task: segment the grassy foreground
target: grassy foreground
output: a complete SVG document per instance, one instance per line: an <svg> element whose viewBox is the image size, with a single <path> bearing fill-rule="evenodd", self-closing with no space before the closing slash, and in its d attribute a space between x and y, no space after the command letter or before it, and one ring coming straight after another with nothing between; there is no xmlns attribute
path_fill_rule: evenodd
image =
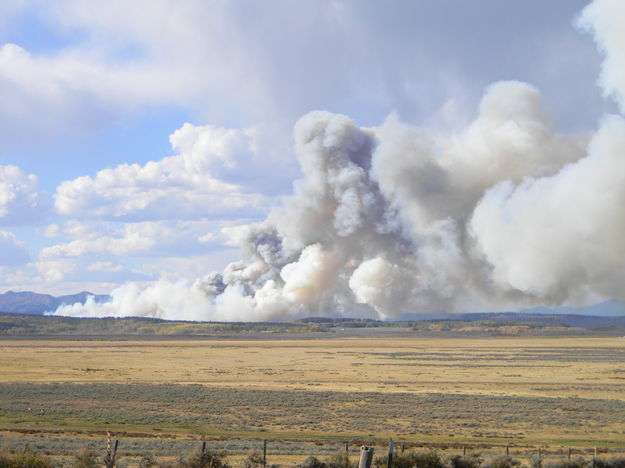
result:
<svg viewBox="0 0 625 468"><path fill-rule="evenodd" d="M150 452L177 453L203 438L227 446L227 450L243 455L263 439L273 440L271 450L287 455L305 445L334 452L347 439L357 444L376 441L382 444L390 437L408 444L425 444L458 451L464 445L497 450L509 443L518 450L534 450L537 445L618 450L625 447L625 341L621 338L550 338L544 337L463 339L417 337L388 339L364 338L324 340L202 341L90 341L0 340L0 441L4 446L17 447L27 442L45 451L71 454L83 445L101 446L106 429L121 437L126 455Z"/></svg>

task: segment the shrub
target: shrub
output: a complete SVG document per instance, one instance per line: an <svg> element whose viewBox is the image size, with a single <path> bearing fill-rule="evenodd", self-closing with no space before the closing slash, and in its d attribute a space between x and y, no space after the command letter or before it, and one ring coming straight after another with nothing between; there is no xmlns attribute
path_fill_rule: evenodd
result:
<svg viewBox="0 0 625 468"><path fill-rule="evenodd" d="M521 465L521 462L517 460L510 457L500 457L493 459L489 460L482 468L515 468Z"/></svg>
<svg viewBox="0 0 625 468"><path fill-rule="evenodd" d="M4 453L0 453L0 468L55 468L54 463L48 458L38 454L27 452L23 453L16 453L10 454Z"/></svg>
<svg viewBox="0 0 625 468"><path fill-rule="evenodd" d="M581 457L574 460L564 460L545 464L545 468L588 468L588 463Z"/></svg>
<svg viewBox="0 0 625 468"><path fill-rule="evenodd" d="M617 457L619 458L615 458L605 459L599 458L595 459L595 468L625 468L625 458L621 457Z"/></svg>
<svg viewBox="0 0 625 468"><path fill-rule="evenodd" d="M90 451L85 448L83 448L75 455L72 464L72 468L95 468L98 466L96 454Z"/></svg>
<svg viewBox="0 0 625 468"><path fill-rule="evenodd" d="M252 452L243 460L242 465L243 468L257 468L263 466L263 458L261 454L257 452Z"/></svg>
<svg viewBox="0 0 625 468"><path fill-rule="evenodd" d="M328 468L347 468L356 467L358 463L350 463L349 459L346 454L344 450L339 450L328 458L326 464Z"/></svg>
<svg viewBox="0 0 625 468"><path fill-rule="evenodd" d="M319 460L315 457L314 456L309 456L301 465L300 464L301 468L327 468L326 464Z"/></svg>
<svg viewBox="0 0 625 468"><path fill-rule="evenodd" d="M152 455L144 455L139 462L138 467L139 468L153 468L157 466L158 464Z"/></svg>
<svg viewBox="0 0 625 468"><path fill-rule="evenodd" d="M469 456L455 455L449 458L449 464L451 468L479 468L483 461L477 454Z"/></svg>
<svg viewBox="0 0 625 468"><path fill-rule="evenodd" d="M411 452L405 455L394 455L392 464L394 468L412 468L416 466L420 468L446 468L444 461L436 451L429 451L425 452ZM386 468L388 456L374 458L373 465L377 468Z"/></svg>
<svg viewBox="0 0 625 468"><path fill-rule="evenodd" d="M230 468L226 461L225 455L211 450L197 451L186 459L180 459L180 464L187 468Z"/></svg>
<svg viewBox="0 0 625 468"><path fill-rule="evenodd" d="M179 464L175 463L177 462L169 461L162 461L157 464L158 468L179 468Z"/></svg>

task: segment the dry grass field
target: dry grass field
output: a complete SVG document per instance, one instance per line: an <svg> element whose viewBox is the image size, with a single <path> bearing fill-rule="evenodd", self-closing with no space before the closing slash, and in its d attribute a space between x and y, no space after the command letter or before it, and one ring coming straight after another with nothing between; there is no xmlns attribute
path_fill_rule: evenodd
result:
<svg viewBox="0 0 625 468"><path fill-rule="evenodd" d="M389 338L327 339L323 340L88 341L0 340L0 438L14 442L28 434L44 433L50 440L101 436L101 429L140 433L146 441L159 439L206 437L301 439L367 439L392 437L410 443L474 444L563 445L625 448L625 339L572 337L458 338Z"/></svg>
<svg viewBox="0 0 625 468"><path fill-rule="evenodd" d="M0 341L0 374L3 382L128 383L170 383L270 390L314 390L353 392L475 394L479 395L569 397L625 400L625 338L558 338L529 337L472 339L418 338L321 340L235 341Z"/></svg>

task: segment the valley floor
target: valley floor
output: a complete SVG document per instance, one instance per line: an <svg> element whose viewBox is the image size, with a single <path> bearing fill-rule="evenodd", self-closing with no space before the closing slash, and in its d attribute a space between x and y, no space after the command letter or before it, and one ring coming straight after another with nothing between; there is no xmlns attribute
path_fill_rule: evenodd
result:
<svg viewBox="0 0 625 468"><path fill-rule="evenodd" d="M318 450L335 451L344 440L354 440L354 451L361 442L391 438L407 444L439 444L455 450L464 445L472 447L501 447L508 444L530 451L542 443L560 451L561 447L598 447L615 451L625 447L625 339L572 337L456 338L393 337L320 340L100 341L0 340L0 437L4 445L18 445L30 440L50 452L73 452L82 444L101 444L104 431L111 430L124 440L126 456L136 456L151 447L164 455L182 450L180 444L195 444L201 437L232 446L228 450L239 456L256 447L261 439L274 440L272 450L285 456L309 440Z"/></svg>

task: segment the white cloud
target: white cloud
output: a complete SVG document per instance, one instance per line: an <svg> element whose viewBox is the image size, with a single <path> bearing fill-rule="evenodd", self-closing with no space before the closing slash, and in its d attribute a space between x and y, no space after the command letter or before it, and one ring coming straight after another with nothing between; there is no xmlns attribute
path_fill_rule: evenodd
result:
<svg viewBox="0 0 625 468"><path fill-rule="evenodd" d="M17 225L33 223L37 224L43 222L48 213L50 205L46 194L39 190L37 184L37 176L30 174L25 174L20 168L10 165L0 166L0 225Z"/></svg>
<svg viewBox="0 0 625 468"><path fill-rule="evenodd" d="M222 248L223 236L220 231L227 224L205 220L193 221L151 221L131 223L113 223L70 220L65 223L48 225L45 232L49 237L69 240L42 248L33 266L48 288L57 287L62 282L77 282L81 279L93 283L120 283L126 281L146 281L165 276L196 277L199 271L214 263L215 267L220 268L233 258L232 252L227 252L226 259L213 263L208 257L215 256L217 251Z"/></svg>
<svg viewBox="0 0 625 468"><path fill-rule="evenodd" d="M105 222L93 220L87 222L75 219L69 219L59 223L54 223L46 226L42 233L45 237L52 238L80 239L87 238L92 238L100 236L111 231L112 227Z"/></svg>
<svg viewBox="0 0 625 468"><path fill-rule="evenodd" d="M124 266L119 264L115 264L109 261L100 261L92 264L87 267L87 271L96 271L111 272L115 273L120 272L124 270Z"/></svg>
<svg viewBox="0 0 625 468"><path fill-rule="evenodd" d="M8 43L0 47L0 96L3 102L0 115L13 129L54 133L62 129L70 131L99 126L140 111L146 107L163 106L186 106L201 111L210 104L213 114L228 107L248 110L269 105L271 101L258 82L254 48L247 44L239 25L229 17L232 9L226 4L209 5L202 2L137 1L131 4L119 1L101 2L78 2L69 0L50 3L25 2L23 9L17 8L12 12L35 16L57 34L80 37L52 51L30 52L18 44ZM238 86L236 93L224 93L223 89L234 90ZM240 77L245 77L245 86L239 86L242 82Z"/></svg>
<svg viewBox="0 0 625 468"><path fill-rule="evenodd" d="M599 63L594 50L577 37L568 23L582 0L559 3L556 7L538 0L495 8L486 1L444 7L435 2L396 2L389 6L375 1L315 2L218 2L154 0L119 1L60 0L53 2L25 2L19 13L34 16L55 36L65 38L55 48L29 51L20 44L6 44L0 51L0 119L13 128L60 129L70 132L113 122L132 114L160 106L179 106L197 111L209 121L224 125L235 121L248 124L280 120L284 124L315 108L360 115L369 122L394 109L413 120L425 118L455 94L461 108L469 110L484 85L493 80L511 76L532 81L564 98L556 101L566 112L574 108L569 95L583 96L585 107L596 106L596 96L578 92L593 76L588 65ZM567 44L556 52L559 72L569 74L565 84L551 69L553 44ZM490 64L497 62L500 76L492 77ZM495 18L478 14L487 7ZM533 41L524 40L531 33Z"/></svg>
<svg viewBox="0 0 625 468"><path fill-rule="evenodd" d="M40 260L35 263L35 268L44 281L50 283L57 283L65 280L68 274L76 272L78 265L76 261L65 258L45 258L47 259Z"/></svg>
<svg viewBox="0 0 625 468"><path fill-rule="evenodd" d="M125 164L99 171L94 177L84 176L59 184L55 196L55 208L61 216L134 221L168 219L195 219L208 217L218 219L238 217L257 217L265 213L271 200L236 183L225 182L222 178L240 177L259 166L258 146L255 137L255 129L228 129L212 126L195 126L187 124L172 134L170 139L175 155L144 164ZM258 175L269 170L265 167Z"/></svg>
<svg viewBox="0 0 625 468"><path fill-rule="evenodd" d="M106 224L101 225L105 227L102 231L94 230L87 231L82 235L68 242L56 244L42 249L40 253L40 259L50 259L60 257L79 257L92 254L107 254L121 257L134 256L166 256L174 254L196 253L207 248L207 230L215 227L207 221L151 222L126 223L117 228ZM214 241L219 238L214 234Z"/></svg>

